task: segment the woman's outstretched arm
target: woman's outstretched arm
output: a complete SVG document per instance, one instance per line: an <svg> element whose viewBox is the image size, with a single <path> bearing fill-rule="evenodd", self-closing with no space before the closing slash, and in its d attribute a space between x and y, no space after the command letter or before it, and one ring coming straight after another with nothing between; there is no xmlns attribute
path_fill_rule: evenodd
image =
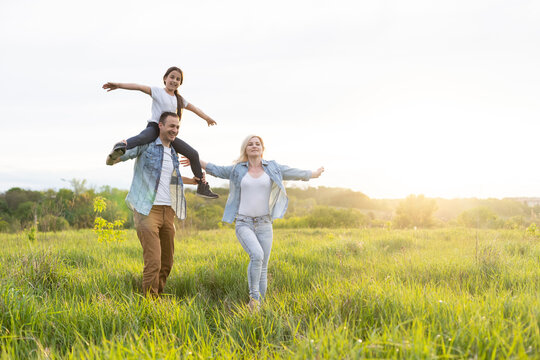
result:
<svg viewBox="0 0 540 360"><path fill-rule="evenodd" d="M213 176L225 179L229 179L234 166L219 166L205 161L200 158L200 164L202 169L206 171L209 174ZM185 167L190 165L190 161L184 155L179 162Z"/></svg>
<svg viewBox="0 0 540 360"><path fill-rule="evenodd" d="M279 165L283 176L283 180L302 180L307 181L312 178L318 178L324 171L324 167L320 167L319 169L313 171L294 168L284 165Z"/></svg>

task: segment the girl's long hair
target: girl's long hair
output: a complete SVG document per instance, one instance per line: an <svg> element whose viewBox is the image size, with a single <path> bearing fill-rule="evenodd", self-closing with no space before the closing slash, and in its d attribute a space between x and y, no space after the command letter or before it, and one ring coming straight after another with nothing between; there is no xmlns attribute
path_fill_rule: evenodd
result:
<svg viewBox="0 0 540 360"><path fill-rule="evenodd" d="M263 140L260 136L256 135L248 135L243 141L241 145L240 151L240 155L238 159L234 161L235 164L243 162L245 162L248 160L246 152L246 150L248 143L251 138L255 137L259 139L261 143L263 152L264 152L265 149Z"/></svg>
<svg viewBox="0 0 540 360"><path fill-rule="evenodd" d="M174 92L177 99L177 113L179 117L180 121L181 120L182 116L184 100L180 94L179 95L178 90L177 88ZM180 73L181 77L180 81L180 85L182 85L183 81L183 72L180 68L173 66L168 69L167 70L163 77L163 81L165 84L165 78L173 71L177 71Z"/></svg>

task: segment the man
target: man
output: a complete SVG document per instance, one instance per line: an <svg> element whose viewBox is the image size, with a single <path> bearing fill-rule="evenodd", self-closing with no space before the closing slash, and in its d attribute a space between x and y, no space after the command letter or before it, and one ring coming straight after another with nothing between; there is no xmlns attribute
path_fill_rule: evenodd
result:
<svg viewBox="0 0 540 360"><path fill-rule="evenodd" d="M166 112L161 115L158 125L160 132L159 137L152 143L139 146L129 150L114 162L124 161L135 158L134 174L130 190L126 198L126 202L129 208L133 210L137 234L142 246L144 264L142 285L144 294L156 297L162 293L168 276L172 268L173 262L175 229L174 224L174 214L180 219L185 219L186 207L182 184L196 184L197 178L180 178L179 163L176 153L170 144L178 134L180 121L177 114L170 112Z"/></svg>

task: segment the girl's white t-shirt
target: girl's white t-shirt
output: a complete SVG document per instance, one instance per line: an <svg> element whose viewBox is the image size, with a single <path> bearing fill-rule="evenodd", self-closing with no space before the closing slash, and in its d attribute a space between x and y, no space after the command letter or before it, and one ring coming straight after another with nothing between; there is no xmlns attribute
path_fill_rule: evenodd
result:
<svg viewBox="0 0 540 360"><path fill-rule="evenodd" d="M241 184L240 204L239 207L238 214L253 217L267 215L269 214L269 201L271 189L271 179L264 171L263 174L257 178L252 177L248 172L242 179Z"/></svg>
<svg viewBox="0 0 540 360"><path fill-rule="evenodd" d="M172 174L174 170L173 159L172 161L173 152L170 147L164 147L164 154L162 167L160 179L155 199L153 205L171 205L170 185L171 179Z"/></svg>
<svg viewBox="0 0 540 360"><path fill-rule="evenodd" d="M160 117L163 112L170 112L177 113L177 99L175 95L169 95L164 88L158 87L151 87L151 95L153 100L152 102L151 117L147 122L154 122L158 123ZM183 101L182 108L186 108L189 104L183 97L181 97Z"/></svg>

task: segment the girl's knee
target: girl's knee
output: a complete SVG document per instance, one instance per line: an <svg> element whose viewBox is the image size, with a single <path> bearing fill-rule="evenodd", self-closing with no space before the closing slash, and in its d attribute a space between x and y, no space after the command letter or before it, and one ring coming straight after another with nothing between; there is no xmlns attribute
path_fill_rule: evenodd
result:
<svg viewBox="0 0 540 360"><path fill-rule="evenodd" d="M199 154L197 150L193 149L191 150L193 151L189 151L189 156L187 156L190 160L199 161Z"/></svg>

